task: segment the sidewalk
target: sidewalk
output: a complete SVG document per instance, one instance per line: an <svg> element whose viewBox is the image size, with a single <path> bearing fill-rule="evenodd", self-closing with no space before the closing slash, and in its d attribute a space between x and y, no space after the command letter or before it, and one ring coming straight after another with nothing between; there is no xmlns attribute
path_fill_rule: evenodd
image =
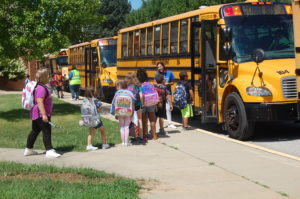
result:
<svg viewBox="0 0 300 199"><path fill-rule="evenodd" d="M63 154L59 159L48 159L43 155L23 157L23 149L0 149L0 157L1 161L12 161L30 164L49 164L61 167L85 167L92 168L133 178L153 179L151 190L142 192L140 197L152 199L182 199L268 199L291 198L296 199L300 198L300 163L299 161L280 156L253 148L244 145L196 131L189 131L181 132L181 127L174 130L167 129L167 137L159 139L159 142L151 141L145 146L140 145L128 147L117 146L107 150L100 150L89 152L71 152ZM79 103L83 100L75 101L70 101L66 93L66 100L75 103Z"/></svg>

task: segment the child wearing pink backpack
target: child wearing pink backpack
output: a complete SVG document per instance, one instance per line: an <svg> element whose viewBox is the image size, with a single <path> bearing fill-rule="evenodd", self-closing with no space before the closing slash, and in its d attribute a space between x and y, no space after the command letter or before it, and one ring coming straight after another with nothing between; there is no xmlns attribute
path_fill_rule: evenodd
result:
<svg viewBox="0 0 300 199"><path fill-rule="evenodd" d="M118 80L116 83L117 92L116 92L112 102L110 113L114 115L119 121L120 131L122 143L125 146L130 146L131 144L128 139L129 135L129 126L131 122L134 111L134 104L135 98L132 93L132 92L127 90L127 84L125 80Z"/></svg>
<svg viewBox="0 0 300 199"><path fill-rule="evenodd" d="M143 140L147 142L147 131L148 133L147 119L149 118L150 122L152 137L155 140L159 139L156 133L156 125L155 127L156 121L155 113L156 109L156 106L159 101L158 93L156 91L153 85L154 84L149 83L148 80L148 76L145 70L143 69L138 69L137 73L137 77L138 79L142 84L140 88L141 90L140 94L140 98L142 103L143 111L142 115L143 129Z"/></svg>

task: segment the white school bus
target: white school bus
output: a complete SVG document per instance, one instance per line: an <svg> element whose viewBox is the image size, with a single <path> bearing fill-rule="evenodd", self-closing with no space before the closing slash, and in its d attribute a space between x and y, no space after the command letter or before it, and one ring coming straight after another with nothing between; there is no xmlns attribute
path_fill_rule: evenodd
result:
<svg viewBox="0 0 300 199"><path fill-rule="evenodd" d="M119 78L123 78L128 72L134 72L141 66L146 69L149 77L153 80L156 69L156 63L160 61L164 62L167 70L172 70L178 82L180 71L187 71L195 92L195 111L200 112L202 122L215 122L223 124L224 128L232 138L243 140L249 139L253 135L255 124L259 122L297 121L297 88L295 70L295 60L292 15L291 5L282 3L253 1L239 3L218 5L202 8L189 12L126 28L120 30L118 35L117 74Z"/></svg>

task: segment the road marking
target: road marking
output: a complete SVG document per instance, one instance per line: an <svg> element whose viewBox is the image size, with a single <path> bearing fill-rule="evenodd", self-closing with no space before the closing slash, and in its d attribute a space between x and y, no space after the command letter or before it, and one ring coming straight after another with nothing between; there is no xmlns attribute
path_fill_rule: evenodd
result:
<svg viewBox="0 0 300 199"><path fill-rule="evenodd" d="M232 138L226 137L222 135L217 134L212 132L201 129L195 129L196 131L207 134L213 136L229 141L239 144L247 146L253 148L257 149L274 154L288 158L298 161L300 161L300 157L295 156L285 153L273 150L268 148L253 144L242 141L237 140Z"/></svg>

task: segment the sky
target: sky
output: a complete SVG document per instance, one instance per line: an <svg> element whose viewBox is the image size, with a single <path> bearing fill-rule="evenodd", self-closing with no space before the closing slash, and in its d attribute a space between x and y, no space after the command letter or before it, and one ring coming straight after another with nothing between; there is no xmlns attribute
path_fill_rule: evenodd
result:
<svg viewBox="0 0 300 199"><path fill-rule="evenodd" d="M132 9L136 10L136 9L140 8L142 4L142 0L129 0L130 4L131 2L132 8Z"/></svg>

